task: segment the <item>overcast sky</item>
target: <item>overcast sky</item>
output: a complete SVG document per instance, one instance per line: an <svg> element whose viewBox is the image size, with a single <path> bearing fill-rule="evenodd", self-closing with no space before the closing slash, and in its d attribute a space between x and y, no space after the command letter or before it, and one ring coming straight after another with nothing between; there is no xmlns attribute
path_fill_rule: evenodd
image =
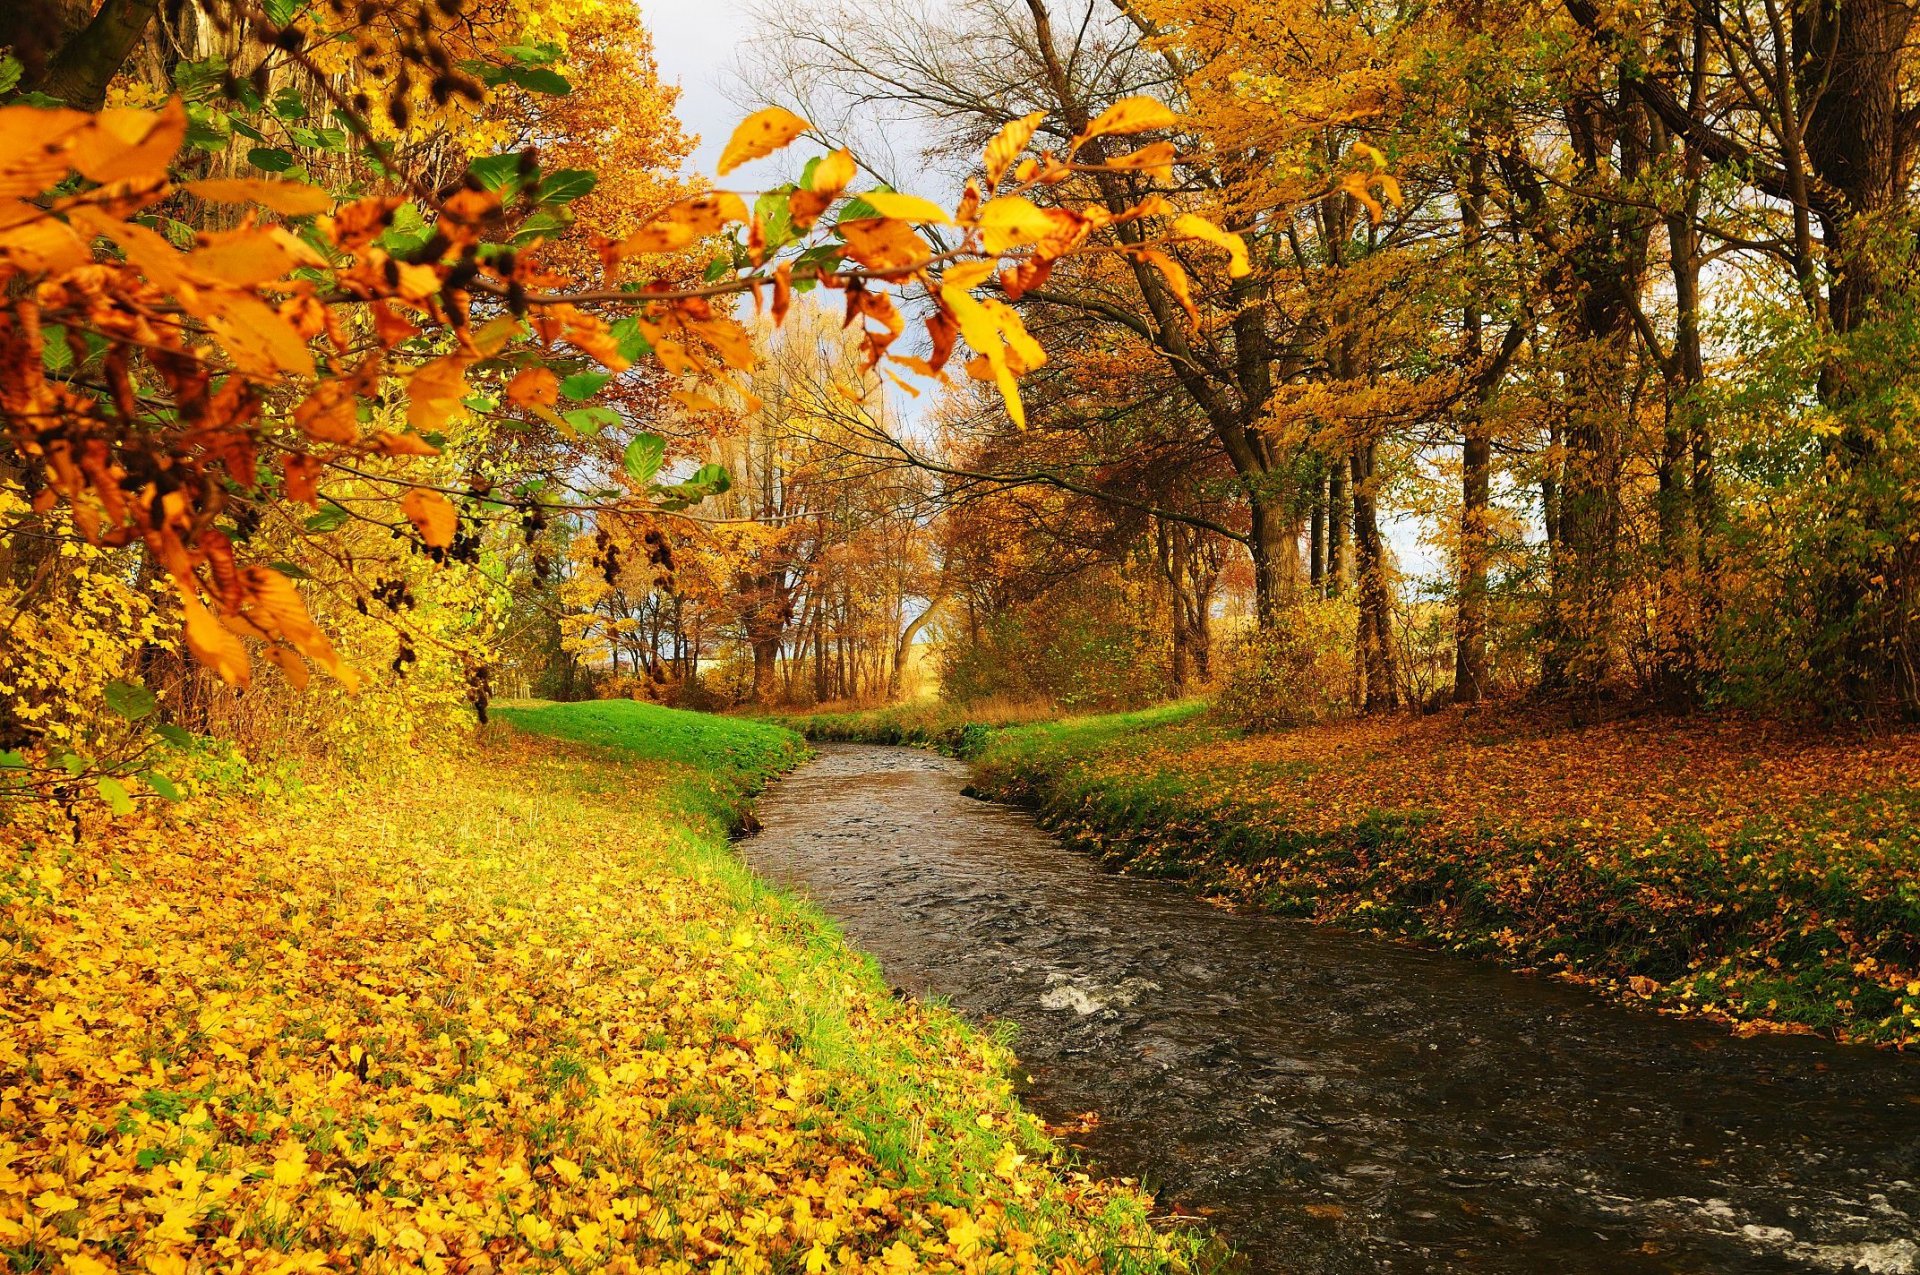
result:
<svg viewBox="0 0 1920 1275"><path fill-rule="evenodd" d="M690 132L699 134L700 144L689 161L689 171L712 176L719 154L731 132L747 111L731 99L731 72L736 50L749 25L746 0L638 0L643 21L652 34L662 79L680 85L679 117ZM773 161L743 167L728 183L753 184L776 179L782 174L762 170Z"/></svg>

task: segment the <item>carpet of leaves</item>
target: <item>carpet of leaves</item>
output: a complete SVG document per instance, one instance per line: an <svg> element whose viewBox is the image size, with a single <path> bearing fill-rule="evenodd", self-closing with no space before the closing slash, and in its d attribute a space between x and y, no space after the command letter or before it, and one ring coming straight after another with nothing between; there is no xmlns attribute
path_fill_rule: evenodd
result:
<svg viewBox="0 0 1920 1275"><path fill-rule="evenodd" d="M1073 1172L1011 1096L1005 1050L942 1011L891 1001L876 975L811 911L752 882L723 841L738 777L660 763L614 764L521 736L438 765L439 778L316 791L268 805L211 798L82 830L15 823L0 878L0 1246L16 1271L213 1270L987 1271L1161 1269L1182 1245L1151 1225L1138 1192Z"/></svg>
<svg viewBox="0 0 1920 1275"><path fill-rule="evenodd" d="M1920 1041L1920 733L1829 733L1740 718L1640 718L1574 727L1512 708L1344 721L1255 736L1221 728L1193 705L998 732L979 751L981 788L1037 806L1053 826L1128 869L1184 877L1228 897L1327 922L1409 937L1560 974L1669 1011L1723 1017L1745 1030L1818 1030L1849 1039L1904 1046Z"/></svg>

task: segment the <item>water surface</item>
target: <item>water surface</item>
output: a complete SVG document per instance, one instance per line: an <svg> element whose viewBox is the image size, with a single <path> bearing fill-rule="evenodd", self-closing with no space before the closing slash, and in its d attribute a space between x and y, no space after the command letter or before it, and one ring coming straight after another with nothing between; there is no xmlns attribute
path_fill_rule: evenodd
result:
<svg viewBox="0 0 1920 1275"><path fill-rule="evenodd" d="M1794 1037L1733 1038L1723 1029L1610 1007L1573 987L1296 922L1217 908L1167 883L1107 874L1011 808L966 798L963 764L908 749L833 744L758 803L763 832L743 847L755 868L812 896L902 989L946 998L975 1020L1012 1020L1031 1107L1055 1122L1094 1109L1100 1123L1077 1140L1105 1171L1139 1177L1185 1209L1206 1211L1256 1271L1700 1272L1920 1270L1920 1065L1907 1057Z"/></svg>

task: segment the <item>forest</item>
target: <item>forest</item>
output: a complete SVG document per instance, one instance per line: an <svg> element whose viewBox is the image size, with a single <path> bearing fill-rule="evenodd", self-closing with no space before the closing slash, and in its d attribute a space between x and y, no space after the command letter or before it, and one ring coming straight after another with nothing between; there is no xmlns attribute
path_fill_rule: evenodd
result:
<svg viewBox="0 0 1920 1275"><path fill-rule="evenodd" d="M0 1252L18 1272L415 1270L848 1271L1920 1271L1920 1072L1920 31L1909 0L720 0L696 13L676 0L14 0L0 7L0 1188ZM683 62L688 24L725 30L723 63ZM716 127L693 79L723 85L731 113Z"/></svg>

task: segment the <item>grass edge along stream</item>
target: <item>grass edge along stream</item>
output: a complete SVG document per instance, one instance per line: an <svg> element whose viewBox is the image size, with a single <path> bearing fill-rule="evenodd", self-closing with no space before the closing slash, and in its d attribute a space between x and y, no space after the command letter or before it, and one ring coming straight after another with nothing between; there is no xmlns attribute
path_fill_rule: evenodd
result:
<svg viewBox="0 0 1920 1275"><path fill-rule="evenodd" d="M1139 711L1075 716L934 704L774 718L814 739L927 745L970 760L977 794L1031 808L1045 826L1114 869L1181 880L1197 891L1257 908L1477 956L1583 983L1619 1001L1729 1022L1737 1031L1813 1031L1851 1042L1907 1048L1920 1038L1920 779L1920 733L1863 739L1798 734L1774 723L1653 719L1576 728L1492 715L1332 723L1261 736L1217 724L1199 699ZM1441 805L1407 778L1433 771L1474 779L1516 757L1553 792L1513 819ZM1715 817L1665 817L1630 796L1636 787L1687 786L1696 773L1732 781L1692 793ZM1795 768L1833 779L1783 797L1778 776Z"/></svg>

